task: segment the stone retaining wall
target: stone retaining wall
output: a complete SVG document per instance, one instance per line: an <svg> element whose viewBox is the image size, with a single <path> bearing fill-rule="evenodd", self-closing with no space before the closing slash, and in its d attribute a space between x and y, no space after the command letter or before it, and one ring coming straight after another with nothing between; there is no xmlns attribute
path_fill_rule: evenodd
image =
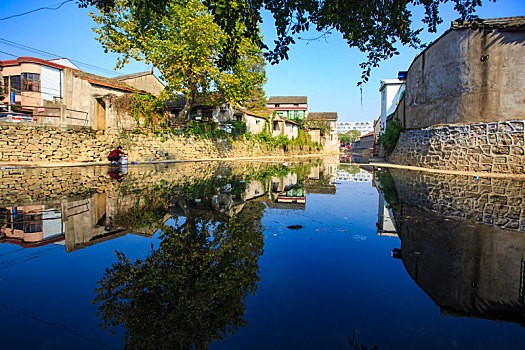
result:
<svg viewBox="0 0 525 350"><path fill-rule="evenodd" d="M112 167L99 166L77 167L39 168L25 168L0 170L0 205L21 205L31 203L46 203L65 198L81 198L88 197L96 193L146 193L158 186L181 186L210 180L218 176L226 176L264 171L273 167L272 163L248 162L183 162L185 163L142 165L134 165L127 168L127 175L119 182L112 179L108 175Z"/></svg>
<svg viewBox="0 0 525 350"><path fill-rule="evenodd" d="M463 171L504 173L520 174L525 173L524 125L525 120L461 125L454 125L438 126L422 129L416 129L403 131L392 154L388 159L392 162L398 164L440 169L445 169Z"/></svg>
<svg viewBox="0 0 525 350"><path fill-rule="evenodd" d="M93 162L102 161L107 162L107 154L118 145L122 145L125 152L129 154L129 160L138 162L177 159L196 159L267 156L282 156L311 153L307 148L295 150L291 150L280 147L271 147L265 144L258 143L254 140L248 141L213 140L179 136L168 133L162 135L125 133L114 135L104 135L88 129L70 130L61 130L42 127L14 126L0 126L0 163L15 163L78 162Z"/></svg>
<svg viewBox="0 0 525 350"><path fill-rule="evenodd" d="M472 176L463 176L440 174L435 174L397 169L390 169L395 185L399 199L403 202L411 205L435 211L441 214L508 229L525 232L525 181L515 179L493 178L480 178L476 179Z"/></svg>

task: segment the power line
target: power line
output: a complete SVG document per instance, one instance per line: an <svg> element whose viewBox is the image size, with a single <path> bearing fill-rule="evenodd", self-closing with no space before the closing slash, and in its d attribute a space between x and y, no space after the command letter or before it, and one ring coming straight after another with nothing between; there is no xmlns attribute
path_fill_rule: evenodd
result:
<svg viewBox="0 0 525 350"><path fill-rule="evenodd" d="M2 44L20 49L46 56L53 58L62 58L63 56L52 53L21 44L2 38L0 38L0 44ZM111 74L115 76L120 75L114 71L87 63L73 59L69 59L71 62L104 72L107 74Z"/></svg>
<svg viewBox="0 0 525 350"><path fill-rule="evenodd" d="M0 51L0 53L2 53L10 56L17 57L19 56L15 55L2 51Z"/></svg>
<svg viewBox="0 0 525 350"><path fill-rule="evenodd" d="M56 10L63 6L66 3L74 1L72 0L66 0L61 3L56 7L55 8L49 7L43 7L39 8L23 13L17 14L2 18L0 18L0 21L6 20L11 18L23 16L28 14L36 12L42 10Z"/></svg>

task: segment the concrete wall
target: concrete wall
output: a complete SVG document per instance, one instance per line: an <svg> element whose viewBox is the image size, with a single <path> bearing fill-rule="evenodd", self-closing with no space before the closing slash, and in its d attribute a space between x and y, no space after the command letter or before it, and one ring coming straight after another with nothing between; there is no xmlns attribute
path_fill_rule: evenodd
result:
<svg viewBox="0 0 525 350"><path fill-rule="evenodd" d="M152 74L148 74L150 75L146 75L134 78L122 80L121 81L139 90L145 91L157 96L164 89L164 85Z"/></svg>
<svg viewBox="0 0 525 350"><path fill-rule="evenodd" d="M473 123L525 119L525 95L522 90L525 85L525 31L479 31L471 29L458 29L447 32L414 60L408 72L406 94L406 127L411 128L421 128L437 124L460 123Z"/></svg>

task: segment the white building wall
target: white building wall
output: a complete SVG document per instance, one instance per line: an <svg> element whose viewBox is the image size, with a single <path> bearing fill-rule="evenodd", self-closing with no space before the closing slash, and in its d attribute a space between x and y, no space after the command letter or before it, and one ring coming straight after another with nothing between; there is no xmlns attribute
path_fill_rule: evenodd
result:
<svg viewBox="0 0 525 350"><path fill-rule="evenodd" d="M361 132L361 135L368 133L373 131L373 122L371 121L359 121L355 122L337 122L337 133L345 133L351 130L356 130Z"/></svg>
<svg viewBox="0 0 525 350"><path fill-rule="evenodd" d="M42 65L41 68L41 105L43 102L43 100L52 101L54 97L59 97L59 98L63 96L63 71L59 69L55 68L49 67Z"/></svg>
<svg viewBox="0 0 525 350"><path fill-rule="evenodd" d="M405 82L397 79L392 79L390 80L382 80L380 89L381 95L381 127L383 130L386 126L387 115L388 116L393 113L397 107L398 102L402 93L405 89Z"/></svg>

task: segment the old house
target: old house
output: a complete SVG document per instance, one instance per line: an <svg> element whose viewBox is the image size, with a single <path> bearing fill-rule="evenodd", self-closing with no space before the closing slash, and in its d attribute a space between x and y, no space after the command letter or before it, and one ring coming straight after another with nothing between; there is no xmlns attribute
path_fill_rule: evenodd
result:
<svg viewBox="0 0 525 350"><path fill-rule="evenodd" d="M308 115L308 120L316 120L326 122L330 126L330 130L328 135L323 135L321 141L324 147L325 151L330 152L337 152L339 148L339 144L337 130L337 122L338 116L337 112L310 112Z"/></svg>
<svg viewBox="0 0 525 350"><path fill-rule="evenodd" d="M114 79L123 82L129 85L138 90L144 91L152 94L158 96L163 89L164 89L164 85L160 79L155 76L152 68L150 71L142 72L119 76L112 79Z"/></svg>
<svg viewBox="0 0 525 350"><path fill-rule="evenodd" d="M278 116L284 118L291 120L304 120L307 115L307 96L273 96L269 98L266 106L271 112L275 111Z"/></svg>
<svg viewBox="0 0 525 350"><path fill-rule="evenodd" d="M118 114L112 103L114 98L138 91L124 82L87 73L82 71L67 59L47 60L31 57L18 57L20 58L0 62L2 73L5 96L2 102L6 110L1 121L11 121L20 116L31 116L28 120L37 125L46 125L60 127L80 126L87 127L97 130L117 130L135 127L135 119L128 116L122 116Z"/></svg>
<svg viewBox="0 0 525 350"><path fill-rule="evenodd" d="M229 103L213 97L198 97L187 118L191 120L201 121L210 120L220 123L224 123L236 119L234 114L235 110ZM186 97L182 95L178 95L177 97L167 100L166 103L169 113L172 118L178 118L186 103ZM242 116L238 116L237 120L241 120Z"/></svg>
<svg viewBox="0 0 525 350"><path fill-rule="evenodd" d="M271 124L271 135L274 137L284 136L290 139L297 138L299 133L299 124L293 121L283 117L277 114L275 114L272 119Z"/></svg>
<svg viewBox="0 0 525 350"><path fill-rule="evenodd" d="M475 23L467 22L462 23L452 22L450 28L416 57L408 70L405 96L398 109L398 117L406 128L422 128L439 124L492 122L525 119L525 98L523 92L525 81L525 17L510 17L504 18L485 19L479 28Z"/></svg>
<svg viewBox="0 0 525 350"><path fill-rule="evenodd" d="M248 132L252 134L257 134L264 131L267 121L267 117L261 113L252 112L242 108L237 108L234 114L237 120L240 117L243 122L245 122Z"/></svg>

